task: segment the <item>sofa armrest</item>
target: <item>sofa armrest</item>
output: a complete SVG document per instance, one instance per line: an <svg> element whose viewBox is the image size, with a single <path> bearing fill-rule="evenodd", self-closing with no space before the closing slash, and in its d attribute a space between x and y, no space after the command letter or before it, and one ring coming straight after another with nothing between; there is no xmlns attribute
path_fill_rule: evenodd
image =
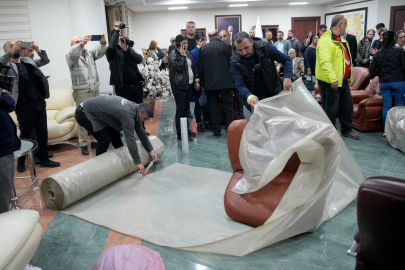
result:
<svg viewBox="0 0 405 270"><path fill-rule="evenodd" d="M369 94L366 91L362 90L353 90L355 91L351 91L352 99L353 97L353 102L354 104L358 104L362 101L369 98Z"/></svg>
<svg viewBox="0 0 405 270"><path fill-rule="evenodd" d="M362 100L359 104L359 106L364 107L381 106L383 106L383 103L382 98L367 98L369 99Z"/></svg>
<svg viewBox="0 0 405 270"><path fill-rule="evenodd" d="M65 108L64 108L57 114L55 120L56 118L57 123L61 124L63 121L69 118L73 118L75 117L75 113L76 107L70 106Z"/></svg>

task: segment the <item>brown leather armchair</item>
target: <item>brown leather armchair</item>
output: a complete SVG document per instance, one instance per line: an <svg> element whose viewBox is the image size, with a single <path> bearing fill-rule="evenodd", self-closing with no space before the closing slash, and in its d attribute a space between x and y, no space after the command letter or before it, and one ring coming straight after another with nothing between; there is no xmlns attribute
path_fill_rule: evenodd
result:
<svg viewBox="0 0 405 270"><path fill-rule="evenodd" d="M239 157L239 150L242 134L248 122L247 120L236 120L229 126L227 135L228 143L228 151L231 165L234 172L225 192L224 199L225 210L228 216L234 220L247 225L255 227L263 225L273 213L287 190L300 164L299 156L296 153L292 156L282 172L272 181L259 190L254 192L240 195L231 191L238 181L242 178L244 174Z"/></svg>
<svg viewBox="0 0 405 270"><path fill-rule="evenodd" d="M405 180L397 178L385 176L369 177L359 188L357 205L358 231L355 236L355 241L358 245L356 250L349 250L356 258L356 270L385 269L395 270L398 269L404 269L404 262L403 257L404 249L403 244L405 237L405 214Z"/></svg>
<svg viewBox="0 0 405 270"><path fill-rule="evenodd" d="M368 131L383 131L384 129L382 115L383 103L380 91L378 85L378 77L375 77L367 87L366 90L355 90L351 92L353 99L354 111L353 109L352 124L353 128L363 132Z"/></svg>

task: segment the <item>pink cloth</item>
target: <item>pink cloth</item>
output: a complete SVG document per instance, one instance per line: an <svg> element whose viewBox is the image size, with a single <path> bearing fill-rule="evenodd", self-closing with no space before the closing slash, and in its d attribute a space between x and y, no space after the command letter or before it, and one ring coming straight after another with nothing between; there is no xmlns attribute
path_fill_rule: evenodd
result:
<svg viewBox="0 0 405 270"><path fill-rule="evenodd" d="M379 87L379 77L377 76L372 80L371 79L370 83L365 90L369 95L370 98L381 98L381 93Z"/></svg>
<svg viewBox="0 0 405 270"><path fill-rule="evenodd" d="M153 251L147 247L135 245L119 245L121 246L116 246L103 253L93 264L91 270L166 270L163 262L158 252Z"/></svg>

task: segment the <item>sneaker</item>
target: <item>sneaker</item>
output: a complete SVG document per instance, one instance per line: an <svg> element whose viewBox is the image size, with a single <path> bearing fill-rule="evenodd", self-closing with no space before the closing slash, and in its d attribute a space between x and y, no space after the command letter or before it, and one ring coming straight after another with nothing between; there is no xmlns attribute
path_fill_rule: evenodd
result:
<svg viewBox="0 0 405 270"><path fill-rule="evenodd" d="M177 135L177 139L181 141L182 139L181 140L181 135ZM194 140L190 137L188 137L188 141L191 142Z"/></svg>
<svg viewBox="0 0 405 270"><path fill-rule="evenodd" d="M201 133L205 132L204 131L204 130L201 123L199 124L197 124L197 131Z"/></svg>
<svg viewBox="0 0 405 270"><path fill-rule="evenodd" d="M359 135L356 134L351 131L351 132L346 133L342 133L341 136L346 137L347 137L354 140L358 140L360 139Z"/></svg>
<svg viewBox="0 0 405 270"><path fill-rule="evenodd" d="M192 132L193 131L188 130L188 136L191 137L196 137L196 133Z"/></svg>
<svg viewBox="0 0 405 270"><path fill-rule="evenodd" d="M89 151L87 145L86 146L82 146L80 147L81 149L81 154L84 155L89 155Z"/></svg>
<svg viewBox="0 0 405 270"><path fill-rule="evenodd" d="M97 149L98 145L98 142L92 142L91 145L91 149Z"/></svg>
<svg viewBox="0 0 405 270"><path fill-rule="evenodd" d="M20 157L20 159L18 159L17 166L17 171L20 173L25 172L25 158L23 161Z"/></svg>
<svg viewBox="0 0 405 270"><path fill-rule="evenodd" d="M40 163L40 167L45 167L52 168L59 167L60 165L60 163L59 162L55 162L48 159L47 161L43 162Z"/></svg>

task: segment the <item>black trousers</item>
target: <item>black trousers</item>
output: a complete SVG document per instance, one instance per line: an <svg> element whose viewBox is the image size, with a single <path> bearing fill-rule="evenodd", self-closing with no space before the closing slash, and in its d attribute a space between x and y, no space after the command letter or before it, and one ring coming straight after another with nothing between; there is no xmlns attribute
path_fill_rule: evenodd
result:
<svg viewBox="0 0 405 270"><path fill-rule="evenodd" d="M339 90L332 90L331 85L322 81L318 81L319 88L322 99L322 106L325 112L334 126L336 127L336 115L338 115L341 126L341 133L346 133L351 132L352 128L353 103L353 99L351 95L350 88L348 82L348 80L344 80L342 86L337 89Z"/></svg>
<svg viewBox="0 0 405 270"><path fill-rule="evenodd" d="M17 107L16 111L17 119L19 123L20 133L20 139L30 139L34 128L35 128L37 136L38 148L38 156L41 163L48 161L48 153L47 149L48 137L47 121L46 104L45 100L38 100L33 102L27 103ZM25 161L25 156L20 158Z"/></svg>
<svg viewBox="0 0 405 270"><path fill-rule="evenodd" d="M176 113L175 118L177 136L181 136L180 118L185 117L188 119L188 113L190 110L190 103L192 90L194 86L192 85L194 84L189 84L188 89L186 90L173 88L172 91L175 99L176 107ZM188 121L187 119L188 127L189 125Z"/></svg>
<svg viewBox="0 0 405 270"><path fill-rule="evenodd" d="M81 106L78 106L75 113L75 118L79 125L86 129L98 142L98 145L96 151L96 156L100 155L104 153L108 150L110 143L112 144L114 148L118 148L124 146L120 137L120 132L111 127L106 127L101 130L97 132L94 132L92 125L88 118L86 116Z"/></svg>
<svg viewBox="0 0 405 270"><path fill-rule="evenodd" d="M234 89L222 89L220 90L206 90L209 102L210 108L210 115L212 123L212 130L214 133L214 135L219 135L221 131L219 120L219 96L221 96L224 110L225 114L226 126L226 131L229 126L234 119L233 100L233 96L232 91Z"/></svg>
<svg viewBox="0 0 405 270"><path fill-rule="evenodd" d="M123 86L115 86L115 92L117 96L120 96L128 100L136 103L139 104L143 103L143 89L142 85L125 85Z"/></svg>

